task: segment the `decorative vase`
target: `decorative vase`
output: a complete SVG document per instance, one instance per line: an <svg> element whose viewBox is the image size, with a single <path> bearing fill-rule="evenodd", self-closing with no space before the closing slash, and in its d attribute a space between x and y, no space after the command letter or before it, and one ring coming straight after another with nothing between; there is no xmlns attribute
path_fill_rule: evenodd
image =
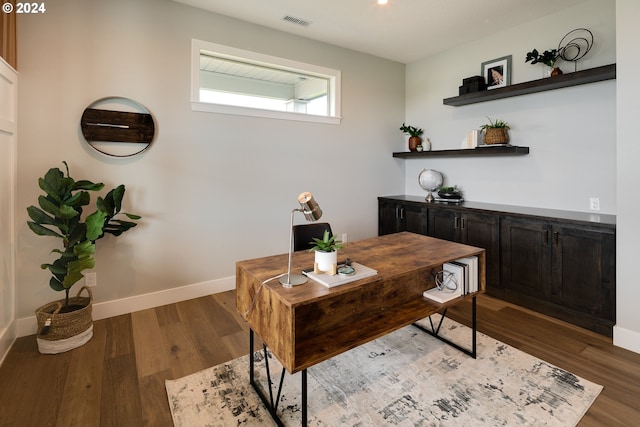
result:
<svg viewBox="0 0 640 427"><path fill-rule="evenodd" d="M410 136L408 140L409 151L413 152L417 151L417 145L421 145L422 139L418 136Z"/></svg>
<svg viewBox="0 0 640 427"><path fill-rule="evenodd" d="M327 252L319 251L315 251L315 260L314 271L317 273L326 273L335 274L337 269L337 251Z"/></svg>
<svg viewBox="0 0 640 427"><path fill-rule="evenodd" d="M431 140L430 142L429 138L425 138L423 142L422 143L423 151L431 151L432 147Z"/></svg>
<svg viewBox="0 0 640 427"><path fill-rule="evenodd" d="M561 75L563 74L562 70L559 67L555 66L545 66L543 74L543 77L550 77L554 76Z"/></svg>

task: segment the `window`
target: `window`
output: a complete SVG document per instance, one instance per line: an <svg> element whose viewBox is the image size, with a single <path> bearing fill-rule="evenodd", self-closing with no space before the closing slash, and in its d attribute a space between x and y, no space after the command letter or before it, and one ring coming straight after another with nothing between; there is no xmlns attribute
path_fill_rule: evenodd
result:
<svg viewBox="0 0 640 427"><path fill-rule="evenodd" d="M340 122L340 71L215 44L192 39L192 87L191 102L193 110L232 114L337 124Z"/></svg>

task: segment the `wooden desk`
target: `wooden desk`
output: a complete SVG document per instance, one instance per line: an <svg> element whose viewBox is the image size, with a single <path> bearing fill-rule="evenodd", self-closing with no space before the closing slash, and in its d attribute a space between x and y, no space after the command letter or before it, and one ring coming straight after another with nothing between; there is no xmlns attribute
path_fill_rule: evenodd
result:
<svg viewBox="0 0 640 427"><path fill-rule="evenodd" d="M445 304L439 304L423 297L422 292L435 286L432 274L441 270L443 263L468 256L479 256L479 291L485 291L485 254L483 249L406 232L402 232L349 243L339 253L339 260L347 258L377 270L378 275L332 288L328 288L311 280L300 286L285 288L276 281L266 284L259 295L252 310L245 319L287 370L294 373L417 321L460 301L456 299ZM287 264L287 254L237 262L236 269L236 302L238 313L243 314L248 310L252 299L262 282L285 271ZM292 272L298 272L313 265L313 253L304 251L293 253Z"/></svg>
<svg viewBox="0 0 640 427"><path fill-rule="evenodd" d="M458 303L465 298L475 298L475 294L466 295L441 305L422 296L422 292L435 286L433 274L442 270L443 263L464 257L477 256L479 269L479 292L485 291L485 253L483 249L406 232L402 232L349 243L339 253L339 261L347 258L377 270L377 275L335 287L329 288L310 280L305 284L289 288L284 287L276 280L266 283L258 294L254 306L245 319L266 345L289 373L303 371L303 403L306 407L306 369L341 353L401 328ZM288 254L236 262L236 304L238 312L244 317L261 283L286 271ZM291 272L296 273L313 265L313 253L302 251L293 254ZM474 326L472 354L475 358L475 330ZM275 417L273 397L270 410ZM303 416L303 424L306 423L306 412ZM250 376L253 382L253 365ZM473 318L475 326L475 303Z"/></svg>

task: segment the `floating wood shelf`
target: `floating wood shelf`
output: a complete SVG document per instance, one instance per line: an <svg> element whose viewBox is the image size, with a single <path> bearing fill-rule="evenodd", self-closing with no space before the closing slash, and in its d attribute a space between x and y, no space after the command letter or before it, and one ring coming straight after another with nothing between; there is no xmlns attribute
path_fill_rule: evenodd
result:
<svg viewBox="0 0 640 427"><path fill-rule="evenodd" d="M607 80L616 79L616 64L608 65L594 68L526 82L495 89L466 94L454 97L444 99L442 104L452 106L460 106L506 98L552 90L584 84Z"/></svg>
<svg viewBox="0 0 640 427"><path fill-rule="evenodd" d="M463 149L441 150L417 152L394 152L392 157L401 158L441 157L456 157L479 156L492 156L515 155L524 155L529 154L529 147L517 146L498 146L494 147L481 147L473 149Z"/></svg>

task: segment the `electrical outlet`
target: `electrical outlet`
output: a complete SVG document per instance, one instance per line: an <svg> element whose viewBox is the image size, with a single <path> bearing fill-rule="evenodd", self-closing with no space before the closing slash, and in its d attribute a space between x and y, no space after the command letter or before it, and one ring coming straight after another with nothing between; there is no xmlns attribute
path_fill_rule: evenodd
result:
<svg viewBox="0 0 640 427"><path fill-rule="evenodd" d="M348 239L348 234L346 233L342 233L342 237L341 239L343 243L347 243Z"/></svg>
<svg viewBox="0 0 640 427"><path fill-rule="evenodd" d="M595 197L591 197L589 200L590 204L590 210L597 211L601 210L600 209L600 203L599 198Z"/></svg>
<svg viewBox="0 0 640 427"><path fill-rule="evenodd" d="M97 285L97 273L95 272L89 272L85 274L85 285L89 287L96 287Z"/></svg>

